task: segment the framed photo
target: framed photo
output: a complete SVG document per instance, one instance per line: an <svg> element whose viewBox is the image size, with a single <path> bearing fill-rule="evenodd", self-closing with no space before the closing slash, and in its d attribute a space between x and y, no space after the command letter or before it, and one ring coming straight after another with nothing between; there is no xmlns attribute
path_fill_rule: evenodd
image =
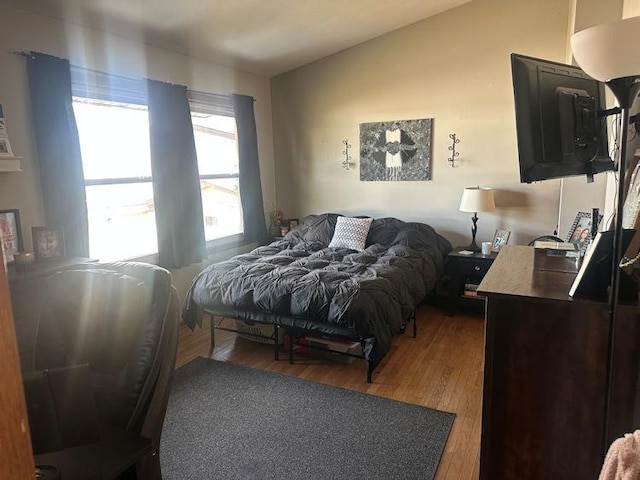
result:
<svg viewBox="0 0 640 480"><path fill-rule="evenodd" d="M291 230L295 229L298 225L299 223L299 219L295 218L296 219L290 219L289 221L289 225Z"/></svg>
<svg viewBox="0 0 640 480"><path fill-rule="evenodd" d="M592 238L592 214L588 212L578 212L571 227L570 228L566 238L566 241L574 244L582 253L586 252L587 248L591 242ZM603 219L601 214L599 220Z"/></svg>
<svg viewBox="0 0 640 480"><path fill-rule="evenodd" d="M32 238L36 262L61 260L66 257L65 250L64 236L63 229L59 227L32 227Z"/></svg>
<svg viewBox="0 0 640 480"><path fill-rule="evenodd" d="M496 230L492 244L492 252L499 252L502 247L507 244L510 236L510 231L506 230Z"/></svg>
<svg viewBox="0 0 640 480"><path fill-rule="evenodd" d="M14 261L14 255L23 250L23 243L21 231L19 212L17 209L12 209L8 210L0 210L0 236L2 243L2 250L6 262L10 263Z"/></svg>
<svg viewBox="0 0 640 480"><path fill-rule="evenodd" d="M0 137L0 157L13 157L13 153L8 139L7 137Z"/></svg>

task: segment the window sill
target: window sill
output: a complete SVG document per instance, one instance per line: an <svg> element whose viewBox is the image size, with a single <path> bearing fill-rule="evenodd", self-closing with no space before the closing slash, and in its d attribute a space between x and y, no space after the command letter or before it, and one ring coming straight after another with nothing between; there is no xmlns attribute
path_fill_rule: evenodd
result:
<svg viewBox="0 0 640 480"><path fill-rule="evenodd" d="M243 233L229 236L207 241L207 254L210 256L215 253L234 248L248 245L254 242L245 241Z"/></svg>
<svg viewBox="0 0 640 480"><path fill-rule="evenodd" d="M257 242L245 241L243 233L206 241L207 256L208 258L215 254L219 254L227 250L246 246ZM157 253L147 255L113 261L128 261L148 263L155 265L159 265L159 258ZM207 259L203 259L203 262L207 262Z"/></svg>

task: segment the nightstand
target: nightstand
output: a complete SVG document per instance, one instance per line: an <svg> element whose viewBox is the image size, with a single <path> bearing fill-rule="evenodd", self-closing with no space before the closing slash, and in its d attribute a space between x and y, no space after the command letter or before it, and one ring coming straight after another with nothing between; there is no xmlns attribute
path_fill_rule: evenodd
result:
<svg viewBox="0 0 640 480"><path fill-rule="evenodd" d="M478 285L484 277L498 254L494 252L487 256L482 255L479 251L468 255L462 254L459 252L466 250L466 247L456 247L453 251L449 253L447 261L447 273L449 277L447 304L447 315L453 316L456 310L463 298L474 300L484 299L484 297L477 297L476 290Z"/></svg>

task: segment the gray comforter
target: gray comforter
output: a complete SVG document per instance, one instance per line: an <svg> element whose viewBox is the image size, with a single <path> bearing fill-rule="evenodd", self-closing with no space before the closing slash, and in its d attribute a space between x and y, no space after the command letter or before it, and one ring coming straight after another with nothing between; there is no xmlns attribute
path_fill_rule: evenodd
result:
<svg viewBox="0 0 640 480"><path fill-rule="evenodd" d="M208 267L195 278L185 300L182 319L193 329L203 311L223 315L361 339L366 358L377 364L390 348L392 334L400 332L418 305L434 287L444 268L445 257L451 249L450 243L426 224L404 222L394 218L375 219L371 225L364 252L329 247L338 214L320 214L303 218L298 227L281 240Z"/></svg>

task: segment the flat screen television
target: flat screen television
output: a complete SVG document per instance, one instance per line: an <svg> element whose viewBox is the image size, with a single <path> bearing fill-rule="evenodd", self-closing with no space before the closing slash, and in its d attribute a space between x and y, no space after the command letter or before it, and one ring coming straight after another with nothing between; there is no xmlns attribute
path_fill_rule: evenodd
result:
<svg viewBox="0 0 640 480"><path fill-rule="evenodd" d="M593 174L615 169L613 161L609 158L606 123L605 118L601 113L606 107L605 103L604 84L589 77L578 67L512 53L511 59L520 173L520 182L524 183L571 176L586 175L591 178Z"/></svg>

